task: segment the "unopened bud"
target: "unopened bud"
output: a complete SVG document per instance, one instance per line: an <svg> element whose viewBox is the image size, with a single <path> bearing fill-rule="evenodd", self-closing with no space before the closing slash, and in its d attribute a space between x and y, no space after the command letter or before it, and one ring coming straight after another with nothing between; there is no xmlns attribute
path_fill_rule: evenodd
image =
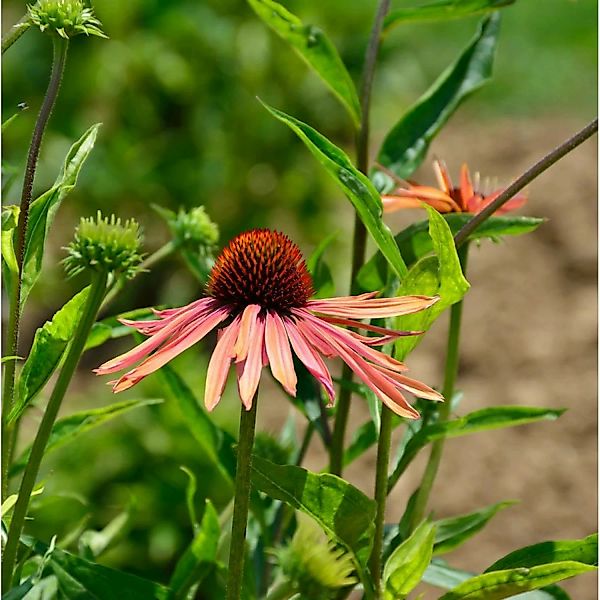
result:
<svg viewBox="0 0 600 600"><path fill-rule="evenodd" d="M93 9L84 6L82 0L40 0L35 4L28 6L28 19L18 26L21 27L37 26L43 32L47 32L67 39L80 34L91 35L106 38L101 28L101 23L94 15Z"/></svg>

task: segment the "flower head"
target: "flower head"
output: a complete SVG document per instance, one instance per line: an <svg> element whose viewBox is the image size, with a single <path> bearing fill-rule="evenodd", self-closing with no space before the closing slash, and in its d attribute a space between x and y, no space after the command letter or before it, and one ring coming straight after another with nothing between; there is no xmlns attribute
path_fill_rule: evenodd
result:
<svg viewBox="0 0 600 600"><path fill-rule="evenodd" d="M405 399L403 391L429 400L443 400L440 394L422 383L405 376L406 367L395 359L374 349L399 337L419 333L394 331L362 323L355 319L382 318L418 312L434 304L438 297L412 296L393 298L376 298L377 292L354 296L311 300L312 281L299 248L284 234L264 228L243 233L232 240L216 260L207 288L207 296L180 308L155 311L156 319L148 321L121 321L148 337L141 345L95 369L98 374L110 374L136 365L112 384L115 392L126 390L219 327L217 343L210 360L206 379L205 405L211 411L221 398L231 363L235 362L240 398L246 409L250 408L257 389L262 368L268 364L274 377L290 395L295 396L297 379L293 363L292 351L326 390L331 406L335 396L331 375L322 358L340 357L382 401L401 417L418 418L419 414ZM368 337L343 328L343 326L374 332L378 336Z"/></svg>
<svg viewBox="0 0 600 600"><path fill-rule="evenodd" d="M39 0L34 4L28 6L28 20L21 25L27 27L32 24L36 26L43 32L47 31L67 39L79 34L92 35L104 38L108 37L101 31L101 22L95 17L92 9L85 7L82 0Z"/></svg>
<svg viewBox="0 0 600 600"><path fill-rule="evenodd" d="M438 182L439 188L419 185L408 182L404 182L390 194L382 196L382 200L385 212L392 212L405 208L419 208L423 202L428 204L441 213L458 212L479 213L502 193L504 189L497 189L488 194L482 193L479 189L477 173L475 186L466 163L462 165L460 175L460 183L459 187L454 187L446 166L442 161L435 160L433 164ZM526 201L526 195L522 193L516 195L502 206L495 214L499 215L520 208Z"/></svg>

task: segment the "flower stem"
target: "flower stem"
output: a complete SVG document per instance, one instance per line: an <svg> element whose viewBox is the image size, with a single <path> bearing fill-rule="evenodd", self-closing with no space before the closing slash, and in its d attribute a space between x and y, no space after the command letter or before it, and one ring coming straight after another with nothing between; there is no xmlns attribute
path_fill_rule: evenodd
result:
<svg viewBox="0 0 600 600"><path fill-rule="evenodd" d="M32 446L30 455L22 479L10 526L3 557L2 570L2 582L5 587L4 591L10 589L19 543L27 512L31 495L51 432L64 396L77 367L86 341L106 291L107 275L103 273L95 273L91 283L88 297L80 320L63 365L49 400Z"/></svg>
<svg viewBox="0 0 600 600"><path fill-rule="evenodd" d="M227 600L239 600L241 597L244 567L245 548L246 548L245 540L249 506L250 492L250 482L252 451L255 430L258 395L258 390L253 399L251 409L247 411L241 407L238 444L233 516L228 569L227 594Z"/></svg>
<svg viewBox="0 0 600 600"><path fill-rule="evenodd" d="M443 390L445 401L439 408L439 422L442 423L448 420L451 410L451 403L454 392L459 363L459 347L463 302L462 300L451 306ZM433 443L430 454L416 498L410 521L410 531L414 530L424 517L431 491L438 472L444 447L445 440L443 438ZM463 273L466 271L468 252L468 243L457 249Z"/></svg>
<svg viewBox="0 0 600 600"><path fill-rule="evenodd" d="M376 592L376 597L380 597L381 575L381 565L387 493L387 486L392 430L392 411L385 406L382 406L381 423L378 442L375 487L375 499L377 506L375 525L374 542L369 565Z"/></svg>
<svg viewBox="0 0 600 600"><path fill-rule="evenodd" d="M68 41L57 36L53 40L53 62L50 80L34 129L28 155L24 178L16 236L16 255L19 274L11 292L5 351L8 356L17 354L20 320L22 307L20 302L26 235L35 173L44 132L58 95L68 52ZM4 375L2 402L2 501L6 497L8 490L8 479L7 474L10 466L13 449L12 443L15 437L11 427L7 427L6 421L14 402L14 390L16 361L9 361L6 365Z"/></svg>
<svg viewBox="0 0 600 600"><path fill-rule="evenodd" d="M375 17L365 55L360 97L361 109L361 123L356 136L357 167L362 173L367 174L369 163L370 108L372 88L377 58L381 40L381 34L384 20L390 8L390 0L380 0ZM341 476L343 464L344 442L350 407L351 391L349 387L342 387L340 390L330 452L330 461L329 472ZM367 236L367 231L358 214L355 213L350 284L351 294L354 290L355 279L365 260ZM353 373L348 366L344 365L342 373L342 380L352 381Z"/></svg>
<svg viewBox="0 0 600 600"><path fill-rule="evenodd" d="M27 31L28 27L19 27L19 25L23 24L28 21L30 15L25 14L9 31L2 39L1 44L1 52L2 54L11 46Z"/></svg>

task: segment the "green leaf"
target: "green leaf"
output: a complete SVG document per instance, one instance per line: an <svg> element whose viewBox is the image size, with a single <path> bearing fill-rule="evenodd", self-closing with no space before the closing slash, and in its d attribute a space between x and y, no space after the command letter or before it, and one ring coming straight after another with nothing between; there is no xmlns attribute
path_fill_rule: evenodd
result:
<svg viewBox="0 0 600 600"><path fill-rule="evenodd" d="M461 545L478 532L500 511L514 504L514 501L505 501L484 508L469 514L435 521L436 531L434 550L434 555L439 555L450 551Z"/></svg>
<svg viewBox="0 0 600 600"><path fill-rule="evenodd" d="M389 229L382 221L382 204L380 196L369 179L354 167L348 156L340 149L311 127L300 121L282 112L263 103L265 107L271 114L291 128L305 144L309 150L340 186L353 205L363 223L371 236L398 276L403 277L407 270L401 255Z"/></svg>
<svg viewBox="0 0 600 600"><path fill-rule="evenodd" d="M486 220L469 236L467 240L478 240L486 238L497 241L504 235L518 236L533 231L543 223L545 219L521 216L495 216ZM429 224L428 219L413 224L403 230L395 236L395 240L407 265L411 265L433 249L432 241L428 232ZM358 275L357 279L362 290L367 291L375 289L383 289L386 283L387 273L387 263L381 252L376 252L364 265ZM474 215L467 213L450 213L442 215L449 226L453 237Z"/></svg>
<svg viewBox="0 0 600 600"><path fill-rule="evenodd" d="M18 276L19 270L14 247L14 232L17 227L20 210L18 206L12 205L2 207L1 218L1 225L0 242L4 280L9 292L15 284Z"/></svg>
<svg viewBox="0 0 600 600"><path fill-rule="evenodd" d="M136 408L157 404L163 401L159 399L141 399L120 402L104 407L77 412L56 421L54 425L44 455L72 441L77 437L90 430L101 425L122 414ZM10 476L14 476L24 469L31 451L31 446L29 445L11 467Z"/></svg>
<svg viewBox="0 0 600 600"><path fill-rule="evenodd" d="M205 577L216 562L220 530L218 515L212 504L207 500L200 527L191 543L177 563L169 584L170 590L168 600L185 599L187 593L193 584L198 583Z"/></svg>
<svg viewBox="0 0 600 600"><path fill-rule="evenodd" d="M82 309L87 299L89 289L89 285L71 298L52 318L36 331L31 350L27 359L24 364L17 383L17 395L15 403L8 416L8 424L12 423L21 416L23 412L43 388L60 363L64 353L75 332Z"/></svg>
<svg viewBox="0 0 600 600"><path fill-rule="evenodd" d="M409 23L456 19L468 17L488 12L514 3L515 0L438 0L416 7L404 7L390 11L384 22L384 34L388 32L393 28L403 23Z"/></svg>
<svg viewBox="0 0 600 600"><path fill-rule="evenodd" d="M97 322L93 325L87 340L84 350L88 350L99 346L110 340L132 335L135 330L132 328L124 325L119 322L120 319L140 320L153 315L152 307L140 308L109 317Z"/></svg>
<svg viewBox="0 0 600 600"><path fill-rule="evenodd" d="M283 501L294 508L307 514L317 521L327 534L351 554L361 581L366 585L370 585L366 577L366 564L370 554L373 539L376 504L360 491L339 477L327 473L317 474L302 468L290 465L278 465L254 455L252 463L252 482L257 489L272 498Z"/></svg>
<svg viewBox="0 0 600 600"><path fill-rule="evenodd" d="M458 437L474 433L526 424L544 420L555 420L563 414L566 409L553 409L533 407L513 406L502 406L478 410L457 419L425 426L414 435L407 443L403 454L388 481L388 489L392 488L411 461L421 449L431 442L441 439Z"/></svg>
<svg viewBox="0 0 600 600"><path fill-rule="evenodd" d="M82 532L78 539L78 547L80 556L89 560L93 560L100 556L122 539L126 533L130 525L133 511L134 502L131 502L129 507L114 518L101 530L86 530Z"/></svg>
<svg viewBox="0 0 600 600"><path fill-rule="evenodd" d="M393 319L395 329L408 330L427 331L440 314L449 306L461 300L470 286L464 277L452 234L448 225L441 215L432 208L427 206L429 217L429 233L432 240L435 256L421 258L410 270L400 286L396 295L400 296L413 294L438 295L441 299L426 311L400 317ZM395 344L395 356L402 361L421 340L423 336L406 336L398 339Z"/></svg>
<svg viewBox="0 0 600 600"><path fill-rule="evenodd" d="M419 525L408 539L398 546L386 562L383 573L383 600L403 600L418 584L421 580L424 572L431 560L435 534L435 526L431 523L425 521Z"/></svg>
<svg viewBox="0 0 600 600"><path fill-rule="evenodd" d="M466 48L456 62L446 69L432 86L406 113L386 136L376 161L402 178L408 178L421 163L425 157L430 143L464 99L487 82L490 78L499 28L500 14L495 14L482 20L478 33Z"/></svg>
<svg viewBox="0 0 600 600"><path fill-rule="evenodd" d="M334 232L321 241L317 247L312 253L306 262L307 266L312 278L313 286L315 292L312 297L315 298L327 298L335 295L335 286L329 266L325 262L323 258L323 254L337 235L337 232Z"/></svg>
<svg viewBox="0 0 600 600"><path fill-rule="evenodd" d="M354 122L358 126L361 120L361 109L355 87L334 45L320 28L310 25L303 24L301 20L278 3L271 0L248 0L249 4L260 18L276 33L289 44L296 52L321 78L347 109Z"/></svg>
<svg viewBox="0 0 600 600"><path fill-rule="evenodd" d="M510 553L486 569L487 572L524 567L531 567L547 563L573 561L593 566L598 564L598 534L593 534L585 538L573 540L549 541L528 546Z"/></svg>
<svg viewBox="0 0 600 600"><path fill-rule="evenodd" d="M46 238L56 212L64 199L75 186L80 170L91 152L95 142L100 124L96 124L86 131L82 137L72 146L68 153L61 171L52 188L43 194L31 203L25 245L21 295L21 305L24 306L26 300L41 271Z"/></svg>
<svg viewBox="0 0 600 600"><path fill-rule="evenodd" d="M9 126L25 111L29 108L26 103L20 103L17 108L18 108L17 112L16 112L4 121L2 123L1 128L1 132L4 133Z"/></svg>
<svg viewBox="0 0 600 600"><path fill-rule="evenodd" d="M549 564L545 564L529 568L521 567L513 569L489 572L467 580L442 596L439 600L499 600L525 592L538 589L595 569L596 567L573 561L563 561Z"/></svg>

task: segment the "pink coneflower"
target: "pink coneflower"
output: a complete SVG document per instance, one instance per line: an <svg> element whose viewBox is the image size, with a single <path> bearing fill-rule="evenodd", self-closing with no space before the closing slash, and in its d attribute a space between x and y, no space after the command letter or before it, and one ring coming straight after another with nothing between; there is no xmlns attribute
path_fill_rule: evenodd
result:
<svg viewBox="0 0 600 600"><path fill-rule="evenodd" d="M418 208L425 202L441 213L457 212L478 213L497 198L504 189L497 189L488 194L483 193L478 189L478 183L474 186L467 164L462 165L460 175L460 187L454 187L446 166L444 162L435 160L433 164L438 182L439 188L404 182L390 194L382 196L382 200L385 212L392 212L406 208ZM524 192L516 195L493 214L500 215L518 209L525 203L527 198Z"/></svg>
<svg viewBox="0 0 600 600"><path fill-rule="evenodd" d="M119 392L128 389L203 338L220 324L217 343L210 360L206 379L205 405L211 411L220 401L232 360L236 366L239 392L243 405L249 410L258 385L262 368L269 364L274 377L290 395L295 396L297 379L293 364L292 351L324 388L332 405L335 395L331 375L321 357L340 357L373 392L396 414L409 418L418 418L419 414L405 399L403 391L422 398L439 401L443 397L425 384L405 376L406 367L400 362L374 349L403 335L413 335L418 332L398 332L362 323L354 320L389 317L413 313L428 308L437 301L438 297L412 296L393 298L376 298L377 292L354 296L310 300L313 291L311 278L299 248L284 234L264 228L243 233L232 240L216 260L207 288L207 296L180 308L155 311L157 319L148 321L121 321L148 337L143 343L126 353L105 363L95 371L99 374L114 373L143 361L113 383L113 392ZM339 326L347 326L376 333L378 337L367 337Z"/></svg>

